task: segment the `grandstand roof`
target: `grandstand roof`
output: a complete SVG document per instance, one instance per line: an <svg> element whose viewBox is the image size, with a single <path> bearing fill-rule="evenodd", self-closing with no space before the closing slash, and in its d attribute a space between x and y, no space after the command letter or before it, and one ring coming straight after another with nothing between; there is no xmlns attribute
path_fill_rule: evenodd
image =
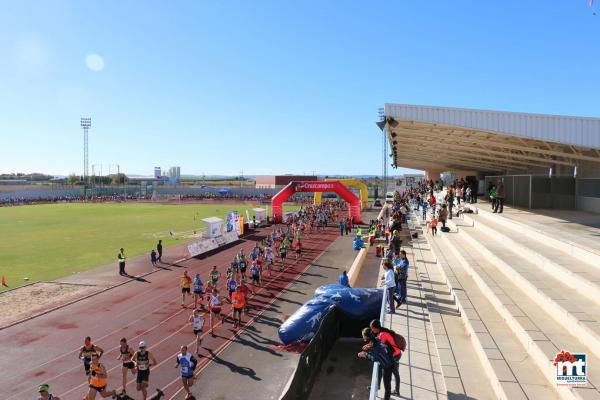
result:
<svg viewBox="0 0 600 400"><path fill-rule="evenodd" d="M386 129L391 147L394 165L418 169L472 169L481 171L520 170L527 171L537 167L549 168L555 165L575 166L582 162L600 163L600 119L594 118L521 113L398 104L385 104L384 113L385 119L377 125L382 129Z"/></svg>

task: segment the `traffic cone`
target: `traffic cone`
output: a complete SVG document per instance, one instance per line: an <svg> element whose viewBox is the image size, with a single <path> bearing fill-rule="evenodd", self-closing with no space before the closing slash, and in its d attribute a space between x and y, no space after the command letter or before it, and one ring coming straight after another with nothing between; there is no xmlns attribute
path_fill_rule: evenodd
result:
<svg viewBox="0 0 600 400"><path fill-rule="evenodd" d="M2 286L8 287L8 285L7 285L5 276L3 274L1 282Z"/></svg>

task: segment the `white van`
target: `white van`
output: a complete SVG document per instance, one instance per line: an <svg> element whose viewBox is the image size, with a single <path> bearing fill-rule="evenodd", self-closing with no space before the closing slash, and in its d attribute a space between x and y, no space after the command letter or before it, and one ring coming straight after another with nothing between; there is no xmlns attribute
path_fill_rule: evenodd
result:
<svg viewBox="0 0 600 400"><path fill-rule="evenodd" d="M394 192L388 192L386 193L385 202L389 204L393 203L394 197Z"/></svg>

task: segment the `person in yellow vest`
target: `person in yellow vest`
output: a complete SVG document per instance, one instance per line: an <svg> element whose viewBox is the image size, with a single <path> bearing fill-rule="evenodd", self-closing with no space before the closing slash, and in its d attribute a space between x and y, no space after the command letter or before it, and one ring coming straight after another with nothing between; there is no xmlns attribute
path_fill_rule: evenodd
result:
<svg viewBox="0 0 600 400"><path fill-rule="evenodd" d="M90 378L88 392L86 396L85 395L85 400L94 400L96 397L96 393L99 393L102 398L111 397L115 398L116 394L116 390L108 391L106 390L107 386L107 374L106 369L103 364L100 363L98 355L92 355L91 361L90 372Z"/></svg>
<svg viewBox="0 0 600 400"><path fill-rule="evenodd" d="M126 276L125 267L126 258L124 253L124 249L122 248L121 248L119 253L118 256L119 274L122 276Z"/></svg>

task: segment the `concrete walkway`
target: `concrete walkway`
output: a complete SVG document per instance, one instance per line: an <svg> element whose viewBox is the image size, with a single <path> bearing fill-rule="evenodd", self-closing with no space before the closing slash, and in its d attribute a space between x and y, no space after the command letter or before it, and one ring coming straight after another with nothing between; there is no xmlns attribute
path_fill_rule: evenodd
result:
<svg viewBox="0 0 600 400"><path fill-rule="evenodd" d="M403 233L403 249L407 251L409 261L413 267L409 269L408 292L408 301L392 315L386 313L384 325L405 337L407 341L407 350L403 353L400 364L400 374L401 378L400 397L391 396L395 399L447 399L447 392L442 373L442 368L437 350L431 322L425 301L425 292L421 284L418 272L414 267L416 260L415 253L409 243L410 233L405 229ZM383 398L383 384L378 393L378 398ZM383 276L384 272L381 266L379 276ZM381 282L378 278L376 286L381 287ZM392 378L392 389L395 384Z"/></svg>

